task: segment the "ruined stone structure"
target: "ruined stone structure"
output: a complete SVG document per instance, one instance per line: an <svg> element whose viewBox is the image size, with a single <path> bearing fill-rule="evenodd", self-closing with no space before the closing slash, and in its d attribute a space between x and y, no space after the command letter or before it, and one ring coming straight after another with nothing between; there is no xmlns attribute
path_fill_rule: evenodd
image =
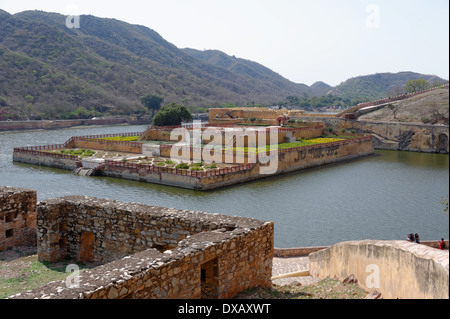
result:
<svg viewBox="0 0 450 319"><path fill-rule="evenodd" d="M0 186L0 250L4 250L22 245L36 245L36 192L32 190L2 186Z"/></svg>
<svg viewBox="0 0 450 319"><path fill-rule="evenodd" d="M182 298L199 299L230 298L242 291L257 286L271 286L274 237L274 223L245 218L179 210L76 196L72 196L39 202L37 210L38 246L38 260L55 262L67 256L83 261L107 263L82 272L80 276L81 285L68 287L67 282L54 282L33 291L14 296L13 298L74 298L103 299L130 298L140 299L153 298Z"/></svg>

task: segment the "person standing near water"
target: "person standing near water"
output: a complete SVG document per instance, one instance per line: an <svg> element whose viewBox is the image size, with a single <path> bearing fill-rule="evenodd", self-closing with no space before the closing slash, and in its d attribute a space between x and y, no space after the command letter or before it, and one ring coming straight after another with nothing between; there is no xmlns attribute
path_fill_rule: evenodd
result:
<svg viewBox="0 0 450 319"><path fill-rule="evenodd" d="M439 249L441 250L445 250L446 248L445 246L445 242L443 238L441 238L441 241L439 243Z"/></svg>
<svg viewBox="0 0 450 319"><path fill-rule="evenodd" d="M418 234L416 233L414 237L414 239L415 243L420 244L420 239Z"/></svg>

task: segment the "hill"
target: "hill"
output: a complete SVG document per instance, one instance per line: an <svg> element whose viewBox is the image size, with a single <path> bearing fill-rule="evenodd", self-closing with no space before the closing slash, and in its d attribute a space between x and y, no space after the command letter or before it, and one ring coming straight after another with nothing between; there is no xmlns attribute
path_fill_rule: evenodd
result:
<svg viewBox="0 0 450 319"><path fill-rule="evenodd" d="M333 88L320 80L311 86L291 82L275 72L258 63L228 55L216 50L201 51L192 49L180 49L164 39L155 31L143 26L130 24L114 19L108 19L85 15L80 16L80 28L70 29L66 27L66 15L37 11L26 11L12 15L0 9L0 119L59 119L86 118L103 115L130 115L145 111L139 99L148 94L164 97L164 104L175 102L185 105L195 112L205 111L209 108L230 104L239 106L256 105L270 106L292 100L298 100L332 94L348 101L378 99L386 96L388 90L404 84L410 79L423 78L430 82L443 80L436 77L407 72L396 74L380 74L352 78Z"/></svg>
<svg viewBox="0 0 450 319"><path fill-rule="evenodd" d="M128 114L143 108L139 100L143 95L152 94L164 97L164 103L179 102L191 107L202 106L211 106L229 103L238 105L275 103L290 95L302 94L306 86L293 83L279 76L275 82L268 77L260 77L258 72L251 74L205 62L184 52L165 40L156 32L143 26L133 25L113 19L105 19L87 15L80 16L80 29L68 29L65 24L66 17L60 14L37 11L27 11L11 15L2 10L0 24L0 101L15 118L50 118L70 116L72 112L79 108L112 114Z"/></svg>
<svg viewBox="0 0 450 319"><path fill-rule="evenodd" d="M443 84L447 81L436 76L410 72L400 72L398 73L380 73L372 75L360 76L348 79L332 89L330 93L334 95L340 96L345 98L375 100L390 96L398 95L398 93L404 89L405 85L408 81L419 79L423 79L429 82L429 84Z"/></svg>
<svg viewBox="0 0 450 319"><path fill-rule="evenodd" d="M206 50L202 51L189 48L186 48L182 50L190 55L207 63L219 67L224 68L234 73L242 75L249 76L254 79L259 79L271 83L277 87L287 89L293 92L310 92L310 87L304 84L296 84L286 79L277 73L262 65L256 62L239 58L225 54L226 53L216 50Z"/></svg>

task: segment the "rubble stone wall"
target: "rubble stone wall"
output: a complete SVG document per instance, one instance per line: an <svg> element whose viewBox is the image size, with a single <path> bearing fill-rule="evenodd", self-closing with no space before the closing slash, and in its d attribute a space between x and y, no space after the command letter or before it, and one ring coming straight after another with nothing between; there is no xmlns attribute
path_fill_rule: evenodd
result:
<svg viewBox="0 0 450 319"><path fill-rule="evenodd" d="M36 207L37 197L36 192L28 189L0 186L0 250L4 250L22 245L36 245Z"/></svg>
<svg viewBox="0 0 450 319"><path fill-rule="evenodd" d="M37 213L38 237L38 260L55 262L69 255L79 260L103 262L106 264L82 272L80 276L81 287L67 287L66 282L55 282L38 289L12 298L103 298L107 299L126 298L187 298L200 299L230 298L242 291L257 286L269 287L271 283L274 236L274 223L245 218L173 209L76 196L71 196L39 202Z"/></svg>

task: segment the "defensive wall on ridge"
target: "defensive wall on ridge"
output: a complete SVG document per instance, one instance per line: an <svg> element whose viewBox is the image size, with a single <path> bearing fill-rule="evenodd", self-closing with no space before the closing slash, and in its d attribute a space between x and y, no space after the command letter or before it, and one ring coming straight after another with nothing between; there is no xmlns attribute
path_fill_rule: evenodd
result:
<svg viewBox="0 0 450 319"><path fill-rule="evenodd" d="M38 257L40 261L56 262L68 256L84 262L100 262L104 264L80 273L79 286L67 285L66 281L53 282L40 288L10 297L17 299L52 298L59 299L122 299L126 298L141 299L203 299L231 298L239 292L256 286L271 287L274 234L273 222L194 211L179 210L79 196L70 196L40 202L37 206L37 239Z"/></svg>
<svg viewBox="0 0 450 319"><path fill-rule="evenodd" d="M345 242L337 244L309 255L309 269L312 276L320 279L333 278L342 281L353 274L359 284L366 291L379 291L385 299L449 299L449 249L443 251L424 245L402 241L385 241L367 240L355 242Z"/></svg>

